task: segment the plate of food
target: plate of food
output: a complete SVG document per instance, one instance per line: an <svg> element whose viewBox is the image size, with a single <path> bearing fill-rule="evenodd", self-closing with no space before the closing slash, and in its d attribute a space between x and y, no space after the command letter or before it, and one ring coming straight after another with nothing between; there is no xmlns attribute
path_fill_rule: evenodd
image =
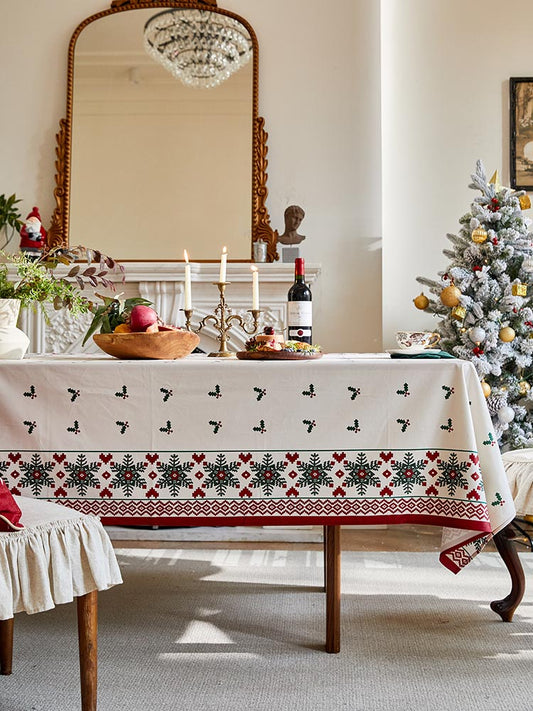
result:
<svg viewBox="0 0 533 711"><path fill-rule="evenodd" d="M298 341L284 341L282 336L275 334L273 327L265 327L263 334L259 334L253 337L246 342L246 350L236 353L237 359L244 360L307 360L318 359L322 357L321 347L317 345L313 345Z"/></svg>

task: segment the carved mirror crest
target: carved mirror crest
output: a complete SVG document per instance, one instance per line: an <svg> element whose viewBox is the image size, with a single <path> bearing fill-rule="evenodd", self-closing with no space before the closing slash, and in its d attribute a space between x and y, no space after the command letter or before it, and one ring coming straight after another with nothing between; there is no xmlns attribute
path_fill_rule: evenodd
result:
<svg viewBox="0 0 533 711"><path fill-rule="evenodd" d="M68 58L66 119L61 119L56 151L56 204L48 237L48 248L80 243L94 245L120 260L181 260L186 247L193 261L217 260L221 245L227 244L232 260L251 260L253 242L260 240L267 242L267 261L277 260L277 234L271 228L267 205L267 135L262 117L258 116L258 43L253 29L244 18L217 7L216 0L114 0L110 8L86 18L74 31L69 45ZM173 9L182 13L192 10L217 22L238 23L238 31L251 46L251 60L214 88L188 87L144 50L143 29L159 15L168 17Z"/></svg>

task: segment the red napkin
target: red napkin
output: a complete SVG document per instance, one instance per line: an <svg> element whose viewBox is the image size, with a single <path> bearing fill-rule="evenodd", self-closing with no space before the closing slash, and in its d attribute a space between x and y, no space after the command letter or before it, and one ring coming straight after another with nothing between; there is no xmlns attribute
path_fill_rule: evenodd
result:
<svg viewBox="0 0 533 711"><path fill-rule="evenodd" d="M19 523L22 513L13 496L10 492L5 483L0 478L0 532L9 532L15 530L20 530L25 527Z"/></svg>

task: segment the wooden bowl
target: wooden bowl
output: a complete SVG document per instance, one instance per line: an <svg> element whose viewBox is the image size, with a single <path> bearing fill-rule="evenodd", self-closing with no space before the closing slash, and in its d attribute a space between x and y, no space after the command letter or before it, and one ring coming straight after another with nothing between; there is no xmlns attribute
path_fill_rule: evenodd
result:
<svg viewBox="0 0 533 711"><path fill-rule="evenodd" d="M171 330L152 333L139 332L135 333L124 333L94 334L93 338L96 344L106 353L120 359L156 359L171 360L185 357L192 352L200 340L198 334L185 330Z"/></svg>

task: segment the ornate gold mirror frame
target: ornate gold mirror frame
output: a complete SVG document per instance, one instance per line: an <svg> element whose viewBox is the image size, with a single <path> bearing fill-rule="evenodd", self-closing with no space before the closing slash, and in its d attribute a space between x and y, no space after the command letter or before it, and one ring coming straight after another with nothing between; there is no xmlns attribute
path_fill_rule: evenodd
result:
<svg viewBox="0 0 533 711"><path fill-rule="evenodd" d="M217 7L216 0L113 0L110 9L95 14L82 21L75 30L71 38L68 51L67 93L66 118L60 120L60 127L56 137L56 168L54 197L56 202L48 235L48 249L59 247L69 247L69 233L72 139L74 52L77 39L82 30L91 23L108 15L136 9L179 8L204 9L209 6L216 12L232 18L244 25L249 32L253 47L252 163L251 247L250 256L252 258L254 242L261 240L267 243L267 261L272 262L279 258L277 251L277 233L271 228L268 210L266 206L267 190L267 137L264 118L258 115L258 69L259 49L255 32L248 22L240 16Z"/></svg>

